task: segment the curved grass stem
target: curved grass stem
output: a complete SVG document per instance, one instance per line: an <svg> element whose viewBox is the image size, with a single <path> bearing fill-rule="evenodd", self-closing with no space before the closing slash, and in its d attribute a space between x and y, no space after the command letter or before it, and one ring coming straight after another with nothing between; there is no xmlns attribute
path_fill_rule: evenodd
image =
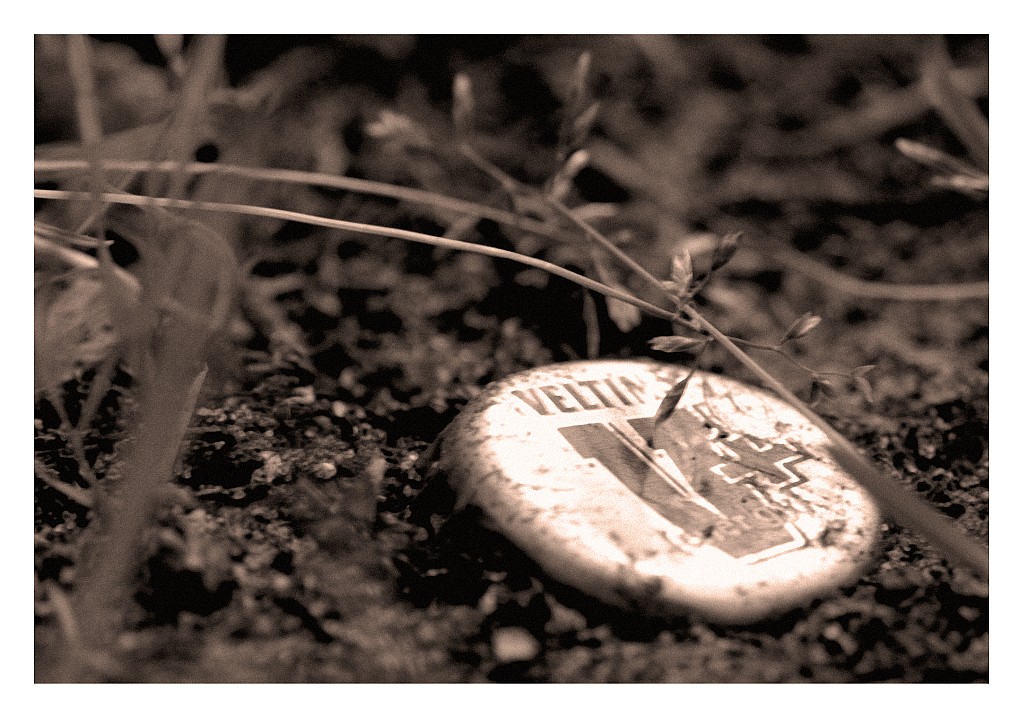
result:
<svg viewBox="0 0 1024 718"><path fill-rule="evenodd" d="M866 299L881 300L930 302L943 301L986 300L989 295L989 285L987 281L941 284L909 284L869 281L849 276L799 252L778 244L773 244L770 253L774 261L779 262L807 277L827 286L829 290Z"/></svg>
<svg viewBox="0 0 1024 718"><path fill-rule="evenodd" d="M490 220L554 239L564 239L564 235L546 223L523 217L515 213L481 204L428 191L357 178L297 170L253 167L219 163L184 163L168 161L161 162L105 160L101 164L102 168L122 171L160 173L185 173L191 175L222 175L335 189L400 200ZM60 159L56 160L35 160L35 170L40 173L55 174L86 171L89 163L78 159Z"/></svg>
<svg viewBox="0 0 1024 718"><path fill-rule="evenodd" d="M628 303L652 315L671 321L676 318L673 313L637 298L625 291L619 290L552 263L515 252L484 245L406 230L322 217L286 210L248 205L149 197L120 193L103 193L99 197L104 203L140 206L154 206L202 211L222 212L279 219L328 228L399 239L450 249L472 252L515 262L540 269L612 298ZM92 198L92 194L87 192L58 190L34 190L35 198L71 201L85 201Z"/></svg>

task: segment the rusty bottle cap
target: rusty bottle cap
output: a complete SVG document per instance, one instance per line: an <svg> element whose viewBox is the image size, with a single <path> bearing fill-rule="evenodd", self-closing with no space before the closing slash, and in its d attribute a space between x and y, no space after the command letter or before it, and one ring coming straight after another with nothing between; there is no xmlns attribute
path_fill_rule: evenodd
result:
<svg viewBox="0 0 1024 718"><path fill-rule="evenodd" d="M441 468L446 472L462 503L478 505L500 530L557 579L607 602L660 614L696 614L721 623L748 623L789 610L858 578L873 555L880 527L880 515L871 497L827 455L825 436L785 402L762 390L715 374L696 372L672 416L660 425L652 441L655 413L665 393L689 371L686 367L633 360L569 362L515 374L486 388L454 421L442 445Z"/></svg>

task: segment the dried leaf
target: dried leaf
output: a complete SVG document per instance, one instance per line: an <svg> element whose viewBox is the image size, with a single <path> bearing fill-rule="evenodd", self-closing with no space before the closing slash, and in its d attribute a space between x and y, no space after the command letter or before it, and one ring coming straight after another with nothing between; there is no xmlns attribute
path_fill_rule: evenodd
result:
<svg viewBox="0 0 1024 718"><path fill-rule="evenodd" d="M705 345L709 340L705 337L662 336L654 338L649 341L649 345L657 351L661 351L671 353L686 351Z"/></svg>
<svg viewBox="0 0 1024 718"><path fill-rule="evenodd" d="M803 315L792 323L783 336L779 343L780 346L790 341L801 338L813 330L821 321L821 317L808 312Z"/></svg>

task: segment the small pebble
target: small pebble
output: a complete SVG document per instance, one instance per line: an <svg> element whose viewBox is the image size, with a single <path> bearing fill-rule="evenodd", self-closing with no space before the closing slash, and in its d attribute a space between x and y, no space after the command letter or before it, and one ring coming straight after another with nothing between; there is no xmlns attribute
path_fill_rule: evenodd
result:
<svg viewBox="0 0 1024 718"><path fill-rule="evenodd" d="M337 467L333 463L324 461L318 464L313 468L313 473L316 478L323 480L329 479L333 477L337 474Z"/></svg>
<svg viewBox="0 0 1024 718"><path fill-rule="evenodd" d="M540 646L536 639L525 629L518 627L497 628L492 635L492 650L495 660L499 663L508 663L516 661L529 661L536 657L540 650Z"/></svg>

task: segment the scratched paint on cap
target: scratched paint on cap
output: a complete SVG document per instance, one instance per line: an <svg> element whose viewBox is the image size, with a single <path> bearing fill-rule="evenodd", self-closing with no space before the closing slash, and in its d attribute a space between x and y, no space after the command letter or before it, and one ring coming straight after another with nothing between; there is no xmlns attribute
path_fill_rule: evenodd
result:
<svg viewBox="0 0 1024 718"><path fill-rule="evenodd" d="M518 373L490 386L463 411L446 434L440 461L463 503L477 504L498 528L557 579L611 603L662 614L694 613L724 623L747 623L793 608L856 579L873 555L880 526L879 511L867 493L827 456L825 436L789 405L759 389L715 374L696 372L673 415L654 432L654 414L669 388L689 372L685 367L642 361L592 361L561 364Z"/></svg>

